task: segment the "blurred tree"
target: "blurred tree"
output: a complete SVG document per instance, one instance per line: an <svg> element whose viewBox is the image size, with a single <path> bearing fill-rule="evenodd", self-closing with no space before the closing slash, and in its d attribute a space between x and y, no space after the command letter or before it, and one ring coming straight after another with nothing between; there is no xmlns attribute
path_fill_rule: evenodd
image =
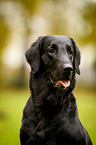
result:
<svg viewBox="0 0 96 145"><path fill-rule="evenodd" d="M2 76L3 72L2 61L2 51L5 47L6 44L7 46L7 38L9 34L9 30L8 27L3 18L1 14L0 17L0 87L4 86L3 85Z"/></svg>
<svg viewBox="0 0 96 145"><path fill-rule="evenodd" d="M93 43L96 47L96 2L94 3L93 4L90 0L84 7L81 12L80 12L85 22L85 29L87 29L87 30L84 36L80 36L82 37L80 38L83 44L88 43L86 44L91 43Z"/></svg>

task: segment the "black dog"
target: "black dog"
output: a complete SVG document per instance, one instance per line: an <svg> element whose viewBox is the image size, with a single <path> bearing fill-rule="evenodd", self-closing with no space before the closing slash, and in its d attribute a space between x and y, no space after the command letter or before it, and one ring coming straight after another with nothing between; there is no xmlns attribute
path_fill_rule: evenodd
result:
<svg viewBox="0 0 96 145"><path fill-rule="evenodd" d="M80 53L73 39L65 36L61 36L53 35L54 36L49 36L41 37L34 43L32 45L30 49L26 52L26 56L27 60L31 67L30 84L31 95L25 107L23 114L22 126L20 131L20 135L21 145L92 145L91 141L86 131L80 122L78 116L78 112L75 98L72 92L75 86L76 81L75 78L76 73L80 74L79 66L80 62Z"/></svg>

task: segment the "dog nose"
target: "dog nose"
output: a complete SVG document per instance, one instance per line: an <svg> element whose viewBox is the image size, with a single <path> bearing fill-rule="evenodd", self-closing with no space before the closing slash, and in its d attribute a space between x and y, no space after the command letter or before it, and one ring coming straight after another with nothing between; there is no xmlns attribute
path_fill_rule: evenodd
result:
<svg viewBox="0 0 96 145"><path fill-rule="evenodd" d="M63 66L64 72L68 72L73 70L73 68L71 64L64 64L64 68Z"/></svg>

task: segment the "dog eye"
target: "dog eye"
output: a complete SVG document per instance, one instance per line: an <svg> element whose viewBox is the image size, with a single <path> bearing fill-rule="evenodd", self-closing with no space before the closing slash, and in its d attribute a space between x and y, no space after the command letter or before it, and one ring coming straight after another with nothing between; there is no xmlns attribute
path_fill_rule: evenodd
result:
<svg viewBox="0 0 96 145"><path fill-rule="evenodd" d="M67 51L70 57L71 56L73 55L73 52L70 46L69 46L67 50Z"/></svg>
<svg viewBox="0 0 96 145"><path fill-rule="evenodd" d="M51 47L49 47L48 53L51 54L55 53L56 51L56 45L54 44L52 44Z"/></svg>
<svg viewBox="0 0 96 145"><path fill-rule="evenodd" d="M49 48L51 49L47 52L51 53L54 53L55 52L54 48Z"/></svg>
<svg viewBox="0 0 96 145"><path fill-rule="evenodd" d="M72 50L69 50L68 53L70 55L74 54L73 53Z"/></svg>

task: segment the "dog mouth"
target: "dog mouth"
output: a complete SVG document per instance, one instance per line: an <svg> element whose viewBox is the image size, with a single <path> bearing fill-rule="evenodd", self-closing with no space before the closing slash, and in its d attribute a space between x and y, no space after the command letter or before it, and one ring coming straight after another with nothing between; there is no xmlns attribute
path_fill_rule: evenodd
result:
<svg viewBox="0 0 96 145"><path fill-rule="evenodd" d="M70 80L62 80L64 81L60 80L55 84L57 85L61 85L66 88L70 86Z"/></svg>
<svg viewBox="0 0 96 145"><path fill-rule="evenodd" d="M70 79L57 80L56 82L51 76L49 78L51 83L56 86L61 86L65 88L69 87L70 85Z"/></svg>

